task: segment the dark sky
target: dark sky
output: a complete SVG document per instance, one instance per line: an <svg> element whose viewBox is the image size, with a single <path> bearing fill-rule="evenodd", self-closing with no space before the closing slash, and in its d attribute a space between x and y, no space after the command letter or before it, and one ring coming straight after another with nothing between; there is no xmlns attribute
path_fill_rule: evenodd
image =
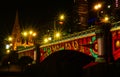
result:
<svg viewBox="0 0 120 77"><path fill-rule="evenodd" d="M5 0L1 2L0 3L0 28L1 26L0 31L0 38L4 38L6 34L7 35L11 34L12 28L13 27L15 18L16 10L18 7L19 14L19 18L20 26L24 27L26 26L30 26L34 27L41 28L44 26L45 28L45 24L49 23L49 22L53 21L53 17L54 18L59 14L63 13L68 14L71 9L73 0Z"/></svg>

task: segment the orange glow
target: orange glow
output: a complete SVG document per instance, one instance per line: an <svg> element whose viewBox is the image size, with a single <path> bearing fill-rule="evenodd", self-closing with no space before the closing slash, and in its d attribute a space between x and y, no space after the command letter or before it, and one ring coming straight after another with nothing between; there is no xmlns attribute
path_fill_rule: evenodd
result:
<svg viewBox="0 0 120 77"><path fill-rule="evenodd" d="M58 23L62 25L64 23L61 21Z"/></svg>

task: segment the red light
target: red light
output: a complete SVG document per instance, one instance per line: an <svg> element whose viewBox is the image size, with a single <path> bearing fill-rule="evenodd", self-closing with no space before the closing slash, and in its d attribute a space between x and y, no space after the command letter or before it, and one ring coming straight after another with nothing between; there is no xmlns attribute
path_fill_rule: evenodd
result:
<svg viewBox="0 0 120 77"><path fill-rule="evenodd" d="M64 23L61 21L58 23L62 25Z"/></svg>

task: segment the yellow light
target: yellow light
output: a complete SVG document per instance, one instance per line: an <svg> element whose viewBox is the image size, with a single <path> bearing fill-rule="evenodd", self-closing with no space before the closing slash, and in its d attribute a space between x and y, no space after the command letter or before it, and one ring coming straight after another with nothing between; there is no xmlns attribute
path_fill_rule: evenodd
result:
<svg viewBox="0 0 120 77"><path fill-rule="evenodd" d="M50 37L48 37L48 40L52 40L52 38Z"/></svg>
<svg viewBox="0 0 120 77"><path fill-rule="evenodd" d="M11 46L14 44L10 43L10 47Z"/></svg>
<svg viewBox="0 0 120 77"><path fill-rule="evenodd" d="M7 50L6 53L9 54L10 52L10 50Z"/></svg>
<svg viewBox="0 0 120 77"><path fill-rule="evenodd" d="M60 33L58 33L60 32L56 33L56 37L60 37Z"/></svg>
<svg viewBox="0 0 120 77"><path fill-rule="evenodd" d="M45 37L44 42L47 43L48 41L47 37L46 39Z"/></svg>
<svg viewBox="0 0 120 77"><path fill-rule="evenodd" d="M100 3L97 5L99 9L100 7L101 9L101 4Z"/></svg>
<svg viewBox="0 0 120 77"><path fill-rule="evenodd" d="M110 19L107 17L105 17L105 21L108 21Z"/></svg>
<svg viewBox="0 0 120 77"><path fill-rule="evenodd" d="M109 16L108 18L107 16L103 18L102 21L102 22L106 23L109 22Z"/></svg>
<svg viewBox="0 0 120 77"><path fill-rule="evenodd" d="M9 37L8 40L11 41L12 41L12 37Z"/></svg>
<svg viewBox="0 0 120 77"><path fill-rule="evenodd" d="M27 32L25 32L22 34L26 37L28 35Z"/></svg>
<svg viewBox="0 0 120 77"><path fill-rule="evenodd" d="M98 6L94 6L94 9L98 9Z"/></svg>
<svg viewBox="0 0 120 77"><path fill-rule="evenodd" d="M34 32L32 30L28 33L30 33L30 35Z"/></svg>
<svg viewBox="0 0 120 77"><path fill-rule="evenodd" d="M103 6L99 3L95 5L94 8L96 10L97 10L101 8Z"/></svg>
<svg viewBox="0 0 120 77"><path fill-rule="evenodd" d="M60 20L64 20L64 16L63 13L60 17Z"/></svg>
<svg viewBox="0 0 120 77"><path fill-rule="evenodd" d="M120 46L120 40L117 40L116 43L116 47L119 48Z"/></svg>
<svg viewBox="0 0 120 77"><path fill-rule="evenodd" d="M33 36L36 36L36 33L33 33Z"/></svg>

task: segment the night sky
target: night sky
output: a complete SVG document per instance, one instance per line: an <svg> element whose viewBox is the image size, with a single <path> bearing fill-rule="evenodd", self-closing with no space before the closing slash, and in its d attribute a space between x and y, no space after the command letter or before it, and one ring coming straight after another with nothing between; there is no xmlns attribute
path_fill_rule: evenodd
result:
<svg viewBox="0 0 120 77"><path fill-rule="evenodd" d="M14 24L16 11L18 9L19 16L19 20L20 26L25 28L26 26L29 27L27 26L37 27L37 29L39 28L46 27L44 26L48 23L49 25L49 22L53 21L54 18L59 14L64 13L68 13L71 9L73 0L15 0L17 1L13 0L5 0L1 2L0 3L0 28L1 26L0 31L0 37L2 37L3 38L6 34L6 36L11 34L12 28Z"/></svg>
<svg viewBox="0 0 120 77"><path fill-rule="evenodd" d="M49 26L53 26L48 24L52 22L53 22L54 18L58 16L58 15L62 13L67 14L71 11L73 3L73 0L2 0L4 1L0 1L0 48L1 48L5 47L2 45L4 44L3 40L9 36L10 34L11 36L12 29L14 24L16 12L17 8L18 10L19 18L19 22L20 26L22 29L25 28L32 27L42 32L42 33L46 31Z"/></svg>

